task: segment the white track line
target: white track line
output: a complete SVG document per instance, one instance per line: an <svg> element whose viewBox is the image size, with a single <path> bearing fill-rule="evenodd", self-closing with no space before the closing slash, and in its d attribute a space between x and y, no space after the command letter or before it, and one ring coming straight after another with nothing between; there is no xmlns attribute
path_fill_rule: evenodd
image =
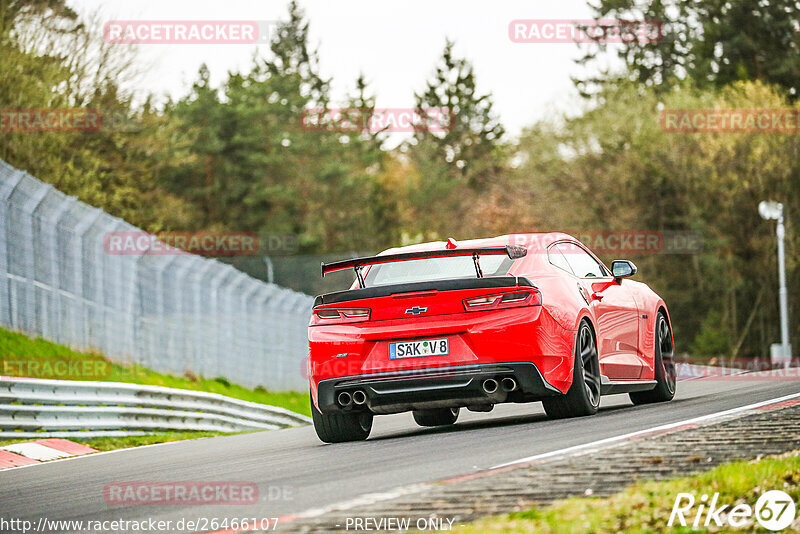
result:
<svg viewBox="0 0 800 534"><path fill-rule="evenodd" d="M317 517L327 513L344 511L361 506L366 506L420 492L430 487L430 483L420 483L407 486L402 486L388 491L361 495L349 500L326 506L317 508L309 509L294 515L297 519L305 519Z"/></svg>
<svg viewBox="0 0 800 534"><path fill-rule="evenodd" d="M666 424L627 434L570 447L509 462L474 473L479 476L490 474L492 470L527 463L531 461L571 453L601 445L608 444L646 434L674 428L684 425L721 418L736 413L800 397L800 392L744 406L693 418L674 423ZM420 492L432 486L435 482L427 482L398 487L388 491L363 494L352 499L317 508L307 510L294 514L289 521L307 519L333 512L344 512L355 507L373 504ZM462 477L454 476L444 480L457 479Z"/></svg>
<svg viewBox="0 0 800 534"><path fill-rule="evenodd" d="M710 414L650 428L618 436L603 439L592 442L527 457L494 466L488 469L496 469L557 456L628 439L646 434L672 429L677 427L711 420L746 411L800 397L800 392L748 405Z"/></svg>

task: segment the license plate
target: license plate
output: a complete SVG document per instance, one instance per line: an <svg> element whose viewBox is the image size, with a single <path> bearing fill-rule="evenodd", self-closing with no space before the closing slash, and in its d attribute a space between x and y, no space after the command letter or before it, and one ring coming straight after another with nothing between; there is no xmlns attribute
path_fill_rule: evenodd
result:
<svg viewBox="0 0 800 534"><path fill-rule="evenodd" d="M431 339L414 341L394 342L389 343L389 355L390 359L394 359L420 357L448 355L449 351L449 343L447 338Z"/></svg>

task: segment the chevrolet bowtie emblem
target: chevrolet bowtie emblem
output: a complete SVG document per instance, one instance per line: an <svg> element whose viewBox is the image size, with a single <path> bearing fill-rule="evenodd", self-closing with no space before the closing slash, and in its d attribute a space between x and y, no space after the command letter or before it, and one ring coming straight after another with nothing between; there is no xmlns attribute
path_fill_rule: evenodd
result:
<svg viewBox="0 0 800 534"><path fill-rule="evenodd" d="M419 315L419 314L427 312L428 308L424 307L415 306L412 308L408 308L410 309L405 310L405 314Z"/></svg>

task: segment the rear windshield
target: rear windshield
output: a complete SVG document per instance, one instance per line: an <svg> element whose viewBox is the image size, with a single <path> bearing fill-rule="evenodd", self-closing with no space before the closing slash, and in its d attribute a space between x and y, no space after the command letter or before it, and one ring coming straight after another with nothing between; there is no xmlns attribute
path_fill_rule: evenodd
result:
<svg viewBox="0 0 800 534"><path fill-rule="evenodd" d="M392 263L378 264L370 266L365 277L365 287L460 278L477 278L473 260L471 256L453 256L455 257L432 258L401 261ZM481 256L479 260L482 272L485 277L506 275L514 260L504 255Z"/></svg>

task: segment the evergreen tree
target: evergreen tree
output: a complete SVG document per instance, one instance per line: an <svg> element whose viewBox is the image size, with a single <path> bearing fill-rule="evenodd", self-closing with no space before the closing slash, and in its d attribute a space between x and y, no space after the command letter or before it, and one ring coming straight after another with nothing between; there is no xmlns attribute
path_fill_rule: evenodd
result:
<svg viewBox="0 0 800 534"><path fill-rule="evenodd" d="M600 75L574 79L584 96L595 92L606 83L625 78L664 92L681 79L688 78L698 87L720 88L732 82L754 80L781 86L792 98L796 98L800 89L800 4L792 0L778 0L754 3L750 0L706 0L702 2L691 0L601 0L595 8L595 19L615 19L623 21L658 21L662 23L662 35L660 39L630 40L618 46L599 42L589 45L579 64L593 64L600 54L613 47L626 68L621 72L604 72Z"/></svg>
<svg viewBox="0 0 800 534"><path fill-rule="evenodd" d="M414 95L419 117L438 116L440 111L446 113L449 120L442 123L422 121L415 129L414 137L406 149L419 171L420 182L410 184L412 202L417 208L417 230L428 231L432 229L439 235L459 234L480 228L480 221L471 227L468 216L471 202L478 194L486 191L503 176L504 154L501 142L505 130L493 111L491 94L478 94L474 70L470 62L463 58L456 57L453 50L454 43L448 40L433 75L422 92Z"/></svg>

